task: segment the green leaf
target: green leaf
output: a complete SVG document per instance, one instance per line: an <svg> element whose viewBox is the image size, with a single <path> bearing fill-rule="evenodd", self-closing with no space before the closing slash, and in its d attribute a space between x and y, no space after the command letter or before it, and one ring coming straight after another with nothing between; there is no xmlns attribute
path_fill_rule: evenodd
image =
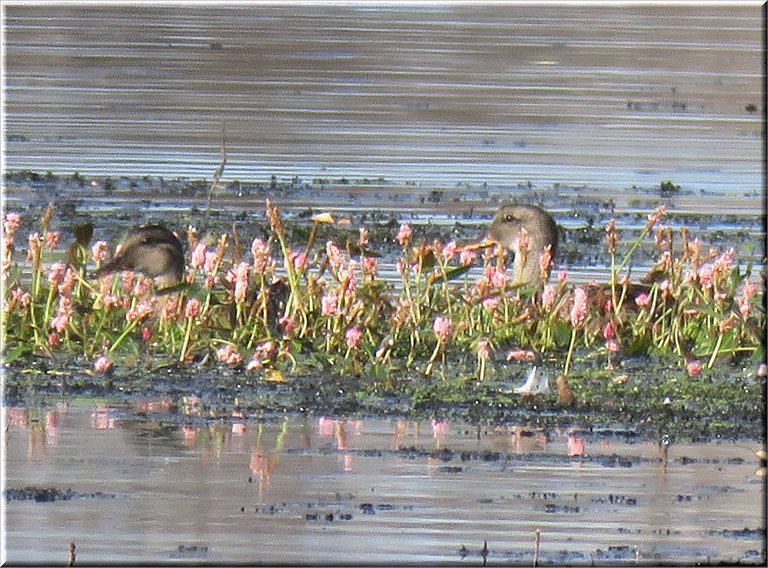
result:
<svg viewBox="0 0 768 568"><path fill-rule="evenodd" d="M10 363L24 356L32 354L32 348L30 344L24 343L20 343L5 353L3 359L4 363Z"/></svg>

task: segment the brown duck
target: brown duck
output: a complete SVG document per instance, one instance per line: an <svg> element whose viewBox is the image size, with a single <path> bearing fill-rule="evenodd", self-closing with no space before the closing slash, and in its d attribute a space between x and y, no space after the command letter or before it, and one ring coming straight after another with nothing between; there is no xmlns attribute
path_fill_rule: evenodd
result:
<svg viewBox="0 0 768 568"><path fill-rule="evenodd" d="M95 273L97 277L115 272L128 270L140 272L153 280L156 288L161 289L176 285L183 280L185 271L184 251L181 243L172 231L158 225L148 225L137 228L123 243L121 251L110 261L98 269Z"/></svg>
<svg viewBox="0 0 768 568"><path fill-rule="evenodd" d="M514 254L513 281L515 285L526 286L536 289L540 289L549 277L550 267L546 271L546 278L542 278L542 271L540 265L540 258L546 247L550 247L551 257L554 261L558 244L558 230L554 219L542 208L531 205L510 204L502 206L494 217L485 238L480 246L486 246L496 243L501 245ZM528 237L527 251L523 255L520 245L521 229L526 230Z"/></svg>

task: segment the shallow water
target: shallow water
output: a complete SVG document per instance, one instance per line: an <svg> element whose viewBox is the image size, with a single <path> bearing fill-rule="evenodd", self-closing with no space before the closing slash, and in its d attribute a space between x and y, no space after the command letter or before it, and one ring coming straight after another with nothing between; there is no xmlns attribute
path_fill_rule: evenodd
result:
<svg viewBox="0 0 768 568"><path fill-rule="evenodd" d="M508 6L489 6L151 6L11 6L6 9L6 167L61 173L211 176L219 161L222 122L226 133L228 160L224 179L315 178L378 178L452 188L464 182L514 186L517 182L583 184L616 192L635 185L651 187L668 178L688 189L758 195L762 186L762 18L759 6Z"/></svg>
<svg viewBox="0 0 768 568"><path fill-rule="evenodd" d="M445 563L481 565L484 557L488 564L532 563L535 531L539 527L541 564L641 564L708 562L765 562L763 483L756 475L755 443L671 444L666 465L658 444L606 431L532 430L509 425L492 428L447 421L351 420L293 415L258 420L239 416L226 421L206 420L192 398L177 412L163 400L136 400L127 404L61 403L49 409L6 407L4 446L7 489L36 488L38 493L16 493L6 504L7 562L65 563L70 541L76 542L77 562L346 563ZM42 493L41 488L55 488L62 493Z"/></svg>

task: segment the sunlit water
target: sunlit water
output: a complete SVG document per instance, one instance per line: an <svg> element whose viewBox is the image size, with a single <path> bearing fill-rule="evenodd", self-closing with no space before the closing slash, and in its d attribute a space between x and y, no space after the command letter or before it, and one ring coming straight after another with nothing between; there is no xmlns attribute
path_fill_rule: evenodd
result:
<svg viewBox="0 0 768 568"><path fill-rule="evenodd" d="M47 411L8 407L4 448L7 488L52 487L69 493L70 499L47 502L14 499L6 503L7 559L11 562L64 562L70 541L76 542L77 562L187 561L270 563L480 563L483 543L488 542L488 563L531 563L535 529L541 529L541 562L550 563L759 562L764 551L762 481L755 474L754 443L671 445L666 467L658 444L599 432L524 429L513 425L489 428L447 421L355 420L294 416L261 421L236 417L228 421L207 421L189 408L190 414L178 416L159 400L123 406L61 404Z"/></svg>
<svg viewBox="0 0 768 568"><path fill-rule="evenodd" d="M210 176L218 164L223 123L227 146L226 179L291 178L378 178L450 188L465 182L513 186L519 182L581 184L617 192L633 185L652 186L667 178L690 189L757 195L762 187L762 18L760 6L491 6L165 6L11 6L6 9L6 167L63 173Z"/></svg>

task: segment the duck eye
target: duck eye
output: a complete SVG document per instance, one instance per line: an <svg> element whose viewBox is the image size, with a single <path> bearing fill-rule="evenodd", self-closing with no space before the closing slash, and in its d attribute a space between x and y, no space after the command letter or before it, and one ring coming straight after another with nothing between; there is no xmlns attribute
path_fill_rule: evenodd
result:
<svg viewBox="0 0 768 568"><path fill-rule="evenodd" d="M505 221L507 222L511 222L516 220L514 216L510 214L510 215L505 216Z"/></svg>

